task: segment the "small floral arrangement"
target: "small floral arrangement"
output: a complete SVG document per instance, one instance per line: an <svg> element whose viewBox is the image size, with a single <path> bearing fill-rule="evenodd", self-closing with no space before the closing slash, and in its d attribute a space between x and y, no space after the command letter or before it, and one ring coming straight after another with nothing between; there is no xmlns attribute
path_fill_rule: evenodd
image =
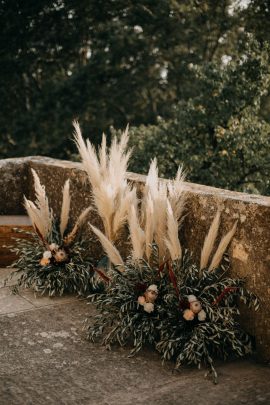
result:
<svg viewBox="0 0 270 405"><path fill-rule="evenodd" d="M159 334L158 327L160 320L160 307L162 303L161 297L165 291L166 281L164 276L161 276L145 262L135 263L130 256L126 261L125 265L120 271L118 266L114 266L107 276L107 281L106 292L103 294L94 294L89 297L91 302L94 302L100 313L92 319L88 319L86 325L87 333L89 340L95 341L103 336L102 343L109 348L114 344L127 345L131 344L132 348L130 352L131 357L141 350L144 345L149 344L154 346L158 339Z"/></svg>
<svg viewBox="0 0 270 405"><path fill-rule="evenodd" d="M65 293L76 293L81 295L85 295L94 288L98 287L93 267L92 260L89 254L89 245L90 241L84 239L80 231L81 227L85 222L91 207L84 210L80 215L73 228L68 231L68 226L71 200L69 180L66 181L63 190L63 198L60 223L54 216L52 211L49 206L48 199L46 195L45 187L41 185L40 180L36 172L32 170L34 181L36 196L36 201L35 203L25 198L25 207L33 225L34 232L26 232L32 237L29 239L16 239L16 246L11 249L19 256L12 266L17 269L14 273L20 274L18 281L17 286L29 287L33 288L36 292L47 293L51 296L58 295Z"/></svg>
<svg viewBox="0 0 270 405"><path fill-rule="evenodd" d="M258 298L251 292L246 289L244 280L227 277L228 266L220 266L214 270L200 269L194 264L194 260L186 252L181 264L172 263L174 278L174 284L168 285L164 298L165 305L163 309L164 313L159 325L160 339L156 346L157 350L161 353L163 360L175 360L175 370L186 364L194 364L199 368L204 365L210 368L210 374L216 384L217 381L217 373L214 366L214 359L218 357L224 359L233 356L241 357L252 352L251 337L243 331L237 320L239 313L239 301L243 302L250 308L257 310L259 305Z"/></svg>

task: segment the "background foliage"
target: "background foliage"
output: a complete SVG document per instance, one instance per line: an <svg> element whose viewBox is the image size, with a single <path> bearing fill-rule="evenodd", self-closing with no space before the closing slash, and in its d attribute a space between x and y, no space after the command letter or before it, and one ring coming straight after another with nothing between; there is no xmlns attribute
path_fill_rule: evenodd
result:
<svg viewBox="0 0 270 405"><path fill-rule="evenodd" d="M138 154L131 169L141 172L147 167L149 156L157 155L163 176L170 176L179 162L183 162L188 171L190 180L217 186L262 193L270 193L269 145L269 72L270 10L267 0L236 1L228 0L158 0L118 1L106 0L48 0L1 0L0 5L0 55L1 59L0 70L0 158L36 154L70 159L75 150L71 138L71 120L77 117L83 126L84 133L99 144L101 133L111 127L122 128L129 122L132 127L132 141Z"/></svg>

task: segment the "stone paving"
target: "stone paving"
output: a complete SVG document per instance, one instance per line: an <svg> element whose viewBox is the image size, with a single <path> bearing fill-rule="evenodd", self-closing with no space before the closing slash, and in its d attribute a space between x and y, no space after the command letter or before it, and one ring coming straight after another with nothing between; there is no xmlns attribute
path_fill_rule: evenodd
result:
<svg viewBox="0 0 270 405"><path fill-rule="evenodd" d="M10 286L4 286L3 281L11 270L0 270L0 405L124 405L134 404L161 405L179 404L200 405L270 404L270 367L257 363L252 359L216 364L219 375L219 384L215 386L212 382L204 378L204 370L198 370L192 367L183 369L180 373L172 373L172 364L169 363L162 367L159 356L151 350L145 350L137 356L131 359L127 358L128 348L119 348L109 351L98 344L92 344L86 341L82 328L85 317L94 313L93 305L88 305L86 300L80 300L70 296L61 298L35 297L31 291L21 290L18 295L11 294Z"/></svg>

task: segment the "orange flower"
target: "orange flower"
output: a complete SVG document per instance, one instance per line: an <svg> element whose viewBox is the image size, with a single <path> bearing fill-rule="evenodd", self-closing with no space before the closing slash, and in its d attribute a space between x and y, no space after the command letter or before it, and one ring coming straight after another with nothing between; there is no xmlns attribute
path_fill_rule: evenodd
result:
<svg viewBox="0 0 270 405"><path fill-rule="evenodd" d="M48 266L46 265L50 264L50 259L46 258L43 257L40 261L40 265L43 266Z"/></svg>
<svg viewBox="0 0 270 405"><path fill-rule="evenodd" d="M139 296L138 298L138 302L140 305L144 305L145 303L145 297L143 296Z"/></svg>
<svg viewBox="0 0 270 405"><path fill-rule="evenodd" d="M192 321L194 318L194 314L192 310L188 309L186 309L183 314L184 319L188 321Z"/></svg>

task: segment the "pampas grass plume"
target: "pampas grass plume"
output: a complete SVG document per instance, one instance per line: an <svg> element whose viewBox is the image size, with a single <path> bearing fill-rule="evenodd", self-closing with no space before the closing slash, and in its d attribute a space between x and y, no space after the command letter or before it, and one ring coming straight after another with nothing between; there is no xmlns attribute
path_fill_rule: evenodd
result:
<svg viewBox="0 0 270 405"><path fill-rule="evenodd" d="M32 201L28 200L24 196L24 204L28 214L33 224L37 226L44 239L46 239L51 231L52 227L53 217L52 210L50 210L47 196L46 195L45 187L41 185L40 180L35 170L31 169L33 175L34 181L35 194L36 198L35 205Z"/></svg>
<svg viewBox="0 0 270 405"><path fill-rule="evenodd" d="M132 205L130 209L130 213L128 219L131 240L132 246L132 256L135 261L142 259L144 255L145 241L145 234L141 227L140 226L138 216L138 212L134 205Z"/></svg>
<svg viewBox="0 0 270 405"><path fill-rule="evenodd" d="M66 229L69 220L70 204L71 200L70 193L70 185L69 180L67 180L64 185L63 192L63 196L61 213L60 224L60 231L62 238Z"/></svg>
<svg viewBox="0 0 270 405"><path fill-rule="evenodd" d="M99 239L101 243L104 250L108 256L110 260L115 266L119 266L120 265L119 269L123 271L124 269L124 263L122 258L119 252L109 239L98 229L92 225L90 223L90 226L92 230L96 235Z"/></svg>
<svg viewBox="0 0 270 405"><path fill-rule="evenodd" d="M74 240L80 227L85 223L87 216L92 209L92 207L91 206L82 211L82 212L78 218L71 232L65 237L64 241L66 245L70 245Z"/></svg>
<svg viewBox="0 0 270 405"><path fill-rule="evenodd" d="M203 247L201 252L200 267L201 270L206 268L212 251L215 243L219 228L220 222L220 218L221 214L220 210L218 210L214 218L210 227L207 235L205 238Z"/></svg>
<svg viewBox="0 0 270 405"><path fill-rule="evenodd" d="M154 236L155 227L154 212L154 207L152 198L150 192L149 192L145 200L145 252L147 260L149 261L151 256L152 248L152 244Z"/></svg>
<svg viewBox="0 0 270 405"><path fill-rule="evenodd" d="M166 245L168 249L172 260L174 260L181 259L182 255L182 251L178 235L178 222L176 218L174 216L172 208L170 204L169 200L167 200L167 237L165 240Z"/></svg>
<svg viewBox="0 0 270 405"><path fill-rule="evenodd" d="M215 254L209 267L209 270L212 271L218 267L227 248L236 231L238 221L236 221L230 231L222 238Z"/></svg>

